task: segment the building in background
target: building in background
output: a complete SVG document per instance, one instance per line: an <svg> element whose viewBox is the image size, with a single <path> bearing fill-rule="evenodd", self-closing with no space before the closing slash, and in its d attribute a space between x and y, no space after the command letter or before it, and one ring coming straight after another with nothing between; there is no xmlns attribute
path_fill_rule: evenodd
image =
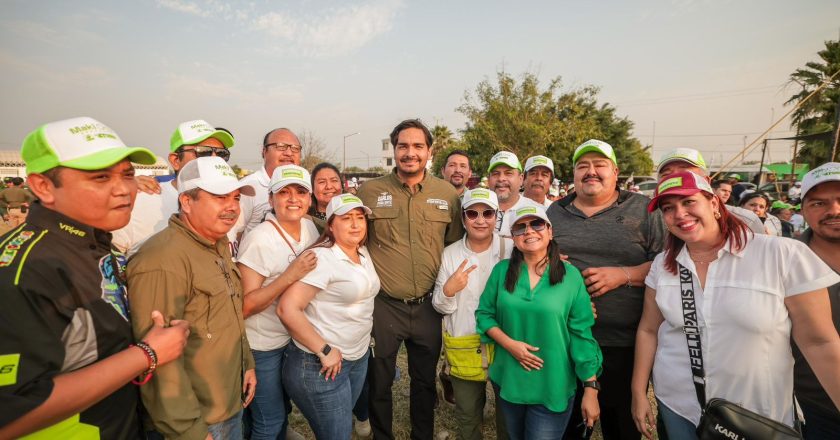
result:
<svg viewBox="0 0 840 440"><path fill-rule="evenodd" d="M0 150L0 179L7 177L26 177L26 166L18 150ZM157 156L157 162L152 165L148 165L134 164L137 175L141 175L158 176L170 174L169 164L163 159Z"/></svg>

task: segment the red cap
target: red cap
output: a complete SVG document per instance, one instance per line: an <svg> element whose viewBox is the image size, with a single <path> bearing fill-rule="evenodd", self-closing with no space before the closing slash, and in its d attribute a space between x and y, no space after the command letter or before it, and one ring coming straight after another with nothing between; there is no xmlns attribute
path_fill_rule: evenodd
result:
<svg viewBox="0 0 840 440"><path fill-rule="evenodd" d="M713 195L714 191L706 178L697 174L687 171L671 174L662 178L659 182L655 191L653 199L648 203L648 212L652 212L657 209L662 197L672 195L689 196L697 193L703 191Z"/></svg>

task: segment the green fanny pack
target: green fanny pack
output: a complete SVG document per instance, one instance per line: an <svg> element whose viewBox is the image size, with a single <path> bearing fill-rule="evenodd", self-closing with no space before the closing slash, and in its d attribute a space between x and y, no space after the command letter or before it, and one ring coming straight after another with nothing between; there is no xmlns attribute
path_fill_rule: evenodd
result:
<svg viewBox="0 0 840 440"><path fill-rule="evenodd" d="M493 360L494 350L494 345L482 343L478 334L455 337L444 331L443 336L446 363L445 370L448 374L463 380L474 381L487 381L487 369Z"/></svg>

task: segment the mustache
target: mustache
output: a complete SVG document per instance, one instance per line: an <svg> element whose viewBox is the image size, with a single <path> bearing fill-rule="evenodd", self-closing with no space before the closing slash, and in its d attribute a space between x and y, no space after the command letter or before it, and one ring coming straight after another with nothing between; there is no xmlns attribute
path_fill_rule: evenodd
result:
<svg viewBox="0 0 840 440"><path fill-rule="evenodd" d="M239 214L240 213L231 212L227 212L219 215L219 218L225 220L229 219L233 219L234 220L238 218Z"/></svg>
<svg viewBox="0 0 840 440"><path fill-rule="evenodd" d="M836 221L840 220L840 215L829 215L825 217L821 219L820 219L819 223L822 224L826 222L832 221Z"/></svg>
<svg viewBox="0 0 840 440"><path fill-rule="evenodd" d="M413 156L408 156L400 159L400 162L417 161L419 161L419 157Z"/></svg>

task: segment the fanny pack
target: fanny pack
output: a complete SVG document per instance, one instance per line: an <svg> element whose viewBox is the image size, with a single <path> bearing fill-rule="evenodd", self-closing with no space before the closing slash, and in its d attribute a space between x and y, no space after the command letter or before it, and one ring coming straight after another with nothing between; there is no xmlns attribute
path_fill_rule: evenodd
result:
<svg viewBox="0 0 840 440"><path fill-rule="evenodd" d="M690 271L679 263L679 270L684 326L694 386L702 412L697 434L700 440L733 439L801 440L802 436L798 430L754 412L721 398L713 398L706 402L705 377L702 354L701 340L694 298L693 277Z"/></svg>
<svg viewBox="0 0 840 440"><path fill-rule="evenodd" d="M443 343L445 351L445 361L444 369L450 375L463 380L474 381L487 381L487 369L493 359L494 352L492 344L481 343L479 334L454 337L444 330L443 337Z"/></svg>

